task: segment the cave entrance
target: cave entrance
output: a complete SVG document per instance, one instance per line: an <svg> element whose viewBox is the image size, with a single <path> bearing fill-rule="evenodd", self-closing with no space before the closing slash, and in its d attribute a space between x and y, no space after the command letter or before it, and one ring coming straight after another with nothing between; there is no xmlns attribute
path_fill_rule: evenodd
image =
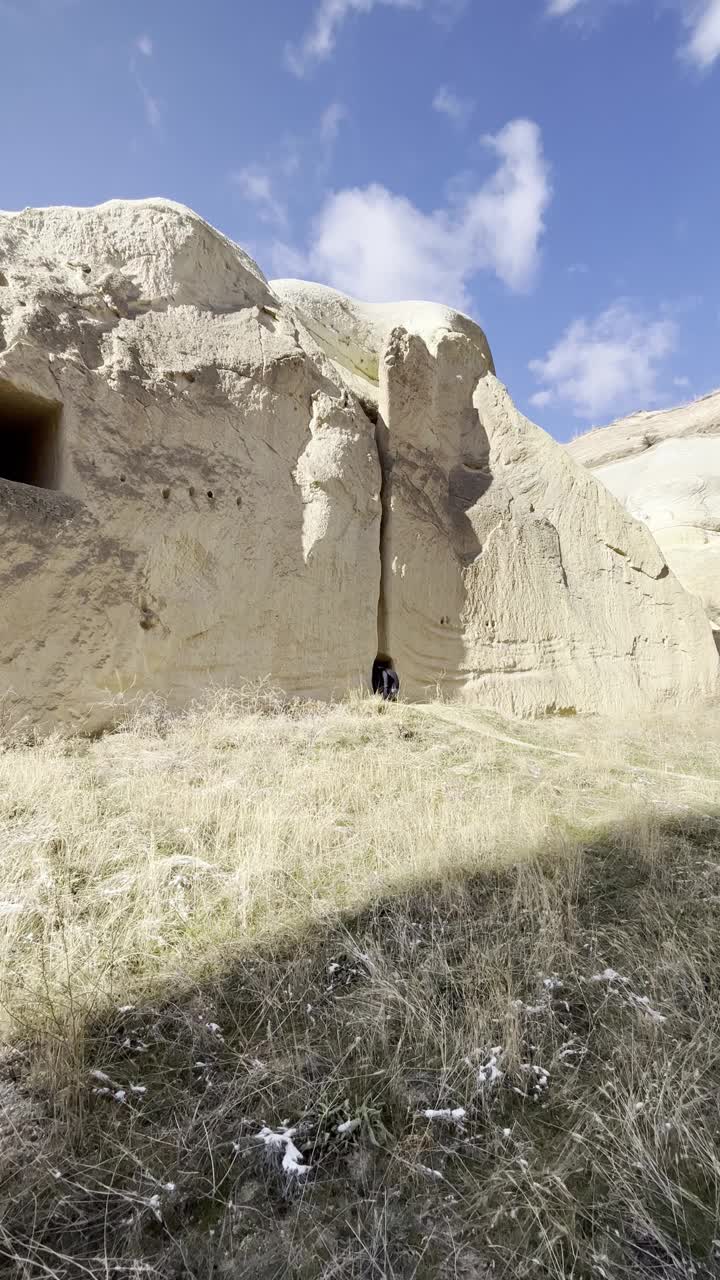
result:
<svg viewBox="0 0 720 1280"><path fill-rule="evenodd" d="M373 694L379 694L384 700L395 701L399 691L400 683L391 656L379 652L373 664L371 680Z"/></svg>
<svg viewBox="0 0 720 1280"><path fill-rule="evenodd" d="M60 471L60 434L62 406L58 403L41 398L0 380L0 479L51 490L59 489Z"/></svg>

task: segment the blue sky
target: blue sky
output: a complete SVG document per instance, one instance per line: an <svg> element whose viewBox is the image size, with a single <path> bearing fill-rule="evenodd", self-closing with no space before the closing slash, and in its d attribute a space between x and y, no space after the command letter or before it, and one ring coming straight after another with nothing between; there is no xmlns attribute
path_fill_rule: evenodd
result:
<svg viewBox="0 0 720 1280"><path fill-rule="evenodd" d="M720 385L720 0L263 0L0 0L2 152L0 207L96 203L112 197L163 195L186 202L255 255L268 276L299 275L324 281L369 300L425 296L458 305L485 326L501 377L522 409L561 440L632 409L680 402Z"/></svg>

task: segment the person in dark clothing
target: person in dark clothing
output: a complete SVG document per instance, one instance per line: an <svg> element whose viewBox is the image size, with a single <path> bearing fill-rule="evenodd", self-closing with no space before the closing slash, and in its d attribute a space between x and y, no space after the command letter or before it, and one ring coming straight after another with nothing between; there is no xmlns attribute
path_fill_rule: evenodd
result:
<svg viewBox="0 0 720 1280"><path fill-rule="evenodd" d="M373 693L378 694L386 701L393 701L397 700L400 684L398 676L389 659L376 659L373 665L372 678Z"/></svg>

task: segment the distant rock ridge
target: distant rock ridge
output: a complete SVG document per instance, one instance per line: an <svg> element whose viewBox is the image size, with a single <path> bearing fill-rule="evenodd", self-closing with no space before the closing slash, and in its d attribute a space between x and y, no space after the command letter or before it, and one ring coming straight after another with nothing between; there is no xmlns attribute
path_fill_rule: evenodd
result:
<svg viewBox="0 0 720 1280"><path fill-rule="evenodd" d="M720 390L699 399L668 410L636 414L581 436L569 445L570 454L594 473L634 517L642 521L652 531L671 568L686 589L700 598L714 628L720 633Z"/></svg>
<svg viewBox="0 0 720 1280"><path fill-rule="evenodd" d="M423 699L440 691L527 716L549 710L612 711L703 697L717 687L718 658L702 608L676 581L652 537L564 449L518 413L495 374L486 336L468 317L431 303L361 304L323 286L294 281L268 282L251 258L189 209L157 199L0 214L0 713L12 723L98 727L112 720L119 703L152 691L182 707L210 684L236 685L265 677L291 695L329 699L368 685L376 655L393 658L406 696Z"/></svg>

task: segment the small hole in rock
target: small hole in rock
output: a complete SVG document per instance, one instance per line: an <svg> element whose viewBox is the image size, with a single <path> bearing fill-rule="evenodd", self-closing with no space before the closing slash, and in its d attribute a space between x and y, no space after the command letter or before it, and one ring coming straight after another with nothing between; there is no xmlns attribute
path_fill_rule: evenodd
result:
<svg viewBox="0 0 720 1280"><path fill-rule="evenodd" d="M159 620L155 612L146 604L143 602L140 606L140 612L139 625L145 631L149 631L156 625Z"/></svg>
<svg viewBox="0 0 720 1280"><path fill-rule="evenodd" d="M125 483L126 481L126 476L125 474L121 474L119 478L121 483Z"/></svg>
<svg viewBox="0 0 720 1280"><path fill-rule="evenodd" d="M239 507L243 506L242 505L242 498L237 496L236 501L236 505Z"/></svg>
<svg viewBox="0 0 720 1280"><path fill-rule="evenodd" d="M195 488L191 485L188 490L188 493L191 498L195 498Z"/></svg>
<svg viewBox="0 0 720 1280"><path fill-rule="evenodd" d="M166 486L162 491L162 496L164 500L168 500L170 496L170 489Z"/></svg>
<svg viewBox="0 0 720 1280"><path fill-rule="evenodd" d="M214 494L213 490L209 489L207 491L207 495L208 499L212 500L214 498Z"/></svg>

